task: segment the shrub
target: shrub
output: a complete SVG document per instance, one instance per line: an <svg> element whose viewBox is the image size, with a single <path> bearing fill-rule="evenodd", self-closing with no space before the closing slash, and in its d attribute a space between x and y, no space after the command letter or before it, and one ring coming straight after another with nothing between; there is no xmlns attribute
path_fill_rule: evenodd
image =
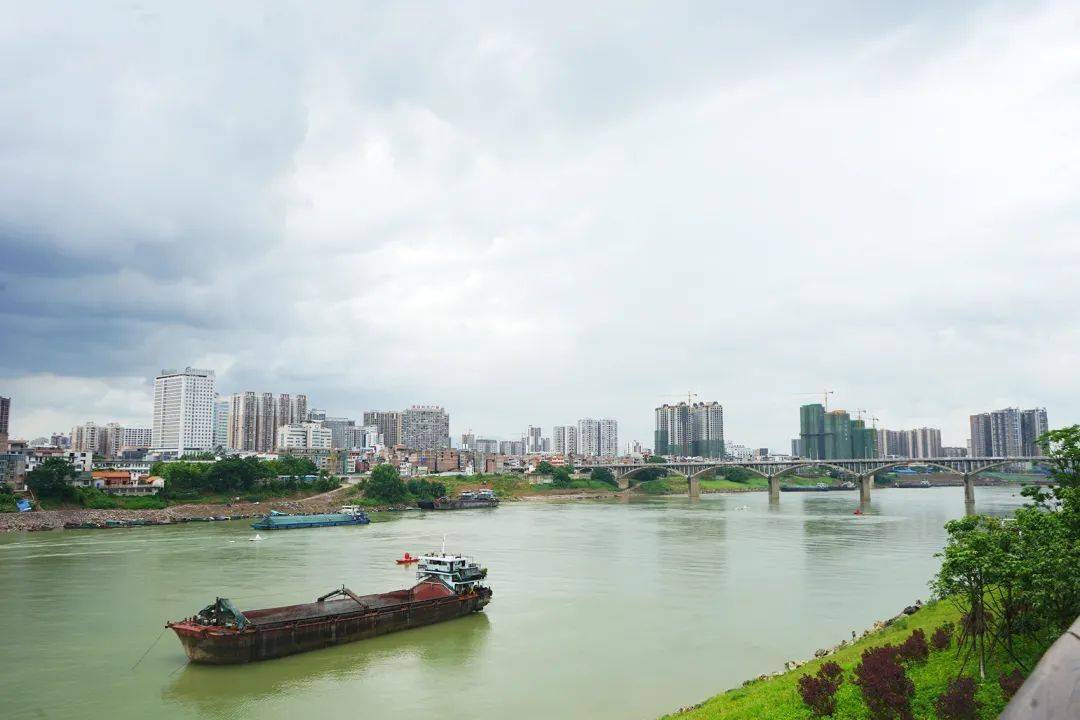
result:
<svg viewBox="0 0 1080 720"><path fill-rule="evenodd" d="M388 464L381 464L374 467L364 489L365 497L378 502L395 503L404 502L408 498L406 485L401 479L397 468Z"/></svg>
<svg viewBox="0 0 1080 720"><path fill-rule="evenodd" d="M594 468L589 476L591 480L617 486L618 483L612 471L606 468Z"/></svg>
<svg viewBox="0 0 1080 720"><path fill-rule="evenodd" d="M901 659L910 662L921 662L927 660L929 653L929 648L923 629L916 629L912 633L899 647L898 651Z"/></svg>
<svg viewBox="0 0 1080 720"><path fill-rule="evenodd" d="M975 699L976 684L973 679L966 677L959 677L948 682L947 689L938 696L935 702L935 709L938 716L941 720L975 720L978 716L978 704Z"/></svg>
<svg viewBox="0 0 1080 720"><path fill-rule="evenodd" d="M1014 669L1010 674L1000 674L998 681L999 685L1006 700L1011 699L1019 689L1024 681L1024 676L1019 669Z"/></svg>
<svg viewBox="0 0 1080 720"><path fill-rule="evenodd" d="M865 650L860 663L855 669L855 682L860 686L860 690L872 718L876 720L891 720L895 718L906 720L911 718L911 700L915 687L898 661L899 651L895 646L886 645Z"/></svg>
<svg viewBox="0 0 1080 720"><path fill-rule="evenodd" d="M953 627L951 623L946 623L935 630L931 637L931 643L934 649L939 651L948 649L951 646Z"/></svg>
<svg viewBox="0 0 1080 720"><path fill-rule="evenodd" d="M807 674L799 678L798 685L798 690L803 701L815 716L821 717L831 715L836 711L836 693L842 681L842 670L839 665L834 662L828 662L820 667L817 674L812 676Z"/></svg>

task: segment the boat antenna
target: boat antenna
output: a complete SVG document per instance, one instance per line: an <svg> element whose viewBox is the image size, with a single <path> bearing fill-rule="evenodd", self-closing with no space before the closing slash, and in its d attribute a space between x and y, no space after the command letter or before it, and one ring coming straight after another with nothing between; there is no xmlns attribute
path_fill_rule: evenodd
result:
<svg viewBox="0 0 1080 720"><path fill-rule="evenodd" d="M446 551L446 536L445 533L442 537L442 545L441 554L445 555Z"/></svg>

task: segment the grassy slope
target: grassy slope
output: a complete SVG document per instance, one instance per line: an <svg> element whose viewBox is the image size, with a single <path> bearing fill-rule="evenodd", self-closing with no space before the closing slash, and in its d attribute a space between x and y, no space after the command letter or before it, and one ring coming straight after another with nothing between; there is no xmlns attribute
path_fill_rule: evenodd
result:
<svg viewBox="0 0 1080 720"><path fill-rule="evenodd" d="M868 717L858 686L853 683L853 671L864 649L887 644L899 644L916 628L922 628L929 639L934 629L946 622L958 623L958 612L950 602L930 603L915 614L838 651L829 657L813 661L793 671L720 694L685 712L665 716L685 720L711 720L804 719L812 716L797 693L797 680L803 674L816 672L824 661L836 661L844 670L844 682L837 695L837 710L833 718L840 720L861 720ZM908 674L916 688L912 707L915 718L936 718L932 705L938 694L944 690L948 679L956 676L960 668L955 648L931 653L928 662L909 667ZM1000 652L987 665L987 680L981 684L976 696L981 705L980 718L996 718L1006 703L997 682L998 674L1011 671L1016 665ZM1030 647L1020 654L1030 669L1046 647ZM969 659L965 674L977 677L977 664Z"/></svg>

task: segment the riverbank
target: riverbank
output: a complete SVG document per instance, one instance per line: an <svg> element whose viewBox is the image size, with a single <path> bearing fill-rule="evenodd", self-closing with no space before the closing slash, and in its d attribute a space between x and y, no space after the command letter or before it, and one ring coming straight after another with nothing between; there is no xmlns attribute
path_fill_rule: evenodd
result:
<svg viewBox="0 0 1080 720"><path fill-rule="evenodd" d="M199 503L181 504L159 509L91 509L74 507L18 513L0 513L0 532L27 531L44 531L76 527L114 527L126 524L151 525L168 525L178 523L244 519L261 517L271 510L288 513L311 513L335 511L340 508L350 488L346 486L322 494L300 499L284 499L255 502L237 502L217 504Z"/></svg>
<svg viewBox="0 0 1080 720"><path fill-rule="evenodd" d="M783 670L763 675L693 706L681 708L663 718L686 720L757 720L761 718L805 718L811 715L798 693L798 679L805 675L814 675L825 662L835 662L842 668L844 680L837 694L836 710L831 717L841 719L866 718L866 707L853 675L864 650L889 644L898 646L916 630L922 630L928 640L937 628L950 624L959 627L960 613L954 605L946 601L937 601L916 608L911 607L890 619L877 622L853 641L842 641L834 647L817 651L814 658L804 661L787 661ZM932 650L927 660L909 665L906 672L915 686L912 708L914 718L935 718L934 701L946 688L948 681L960 674L960 656L954 639L945 650ZM975 679L977 684L976 699L980 705L979 718L996 718L1008 702L998 682L998 677L1020 667L999 647L988 659L985 681L979 682L977 666L974 660L969 661L964 674ZM1046 648L1042 646L1018 646L1018 654L1030 670Z"/></svg>

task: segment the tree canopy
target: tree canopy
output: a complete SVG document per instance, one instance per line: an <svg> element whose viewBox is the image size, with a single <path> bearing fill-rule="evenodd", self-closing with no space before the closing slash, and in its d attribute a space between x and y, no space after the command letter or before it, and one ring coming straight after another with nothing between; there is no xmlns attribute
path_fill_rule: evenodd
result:
<svg viewBox="0 0 1080 720"><path fill-rule="evenodd" d="M54 457L49 457L27 474L26 484L35 495L40 498L60 498L71 497L75 494L68 482L79 473L74 466L64 458Z"/></svg>
<svg viewBox="0 0 1080 720"><path fill-rule="evenodd" d="M619 485L612 471L607 468L598 467L593 469L590 475L590 479L594 481L602 482L616 486Z"/></svg>
<svg viewBox="0 0 1080 720"><path fill-rule="evenodd" d="M554 471L554 466L549 462L545 460L538 463L535 469L535 474L544 475L551 475Z"/></svg>
<svg viewBox="0 0 1080 720"><path fill-rule="evenodd" d="M364 487L364 494L366 498L379 502L392 503L399 503L408 500L408 490L401 478L398 469L394 466L386 463L377 465L372 469L371 476L367 481Z"/></svg>

